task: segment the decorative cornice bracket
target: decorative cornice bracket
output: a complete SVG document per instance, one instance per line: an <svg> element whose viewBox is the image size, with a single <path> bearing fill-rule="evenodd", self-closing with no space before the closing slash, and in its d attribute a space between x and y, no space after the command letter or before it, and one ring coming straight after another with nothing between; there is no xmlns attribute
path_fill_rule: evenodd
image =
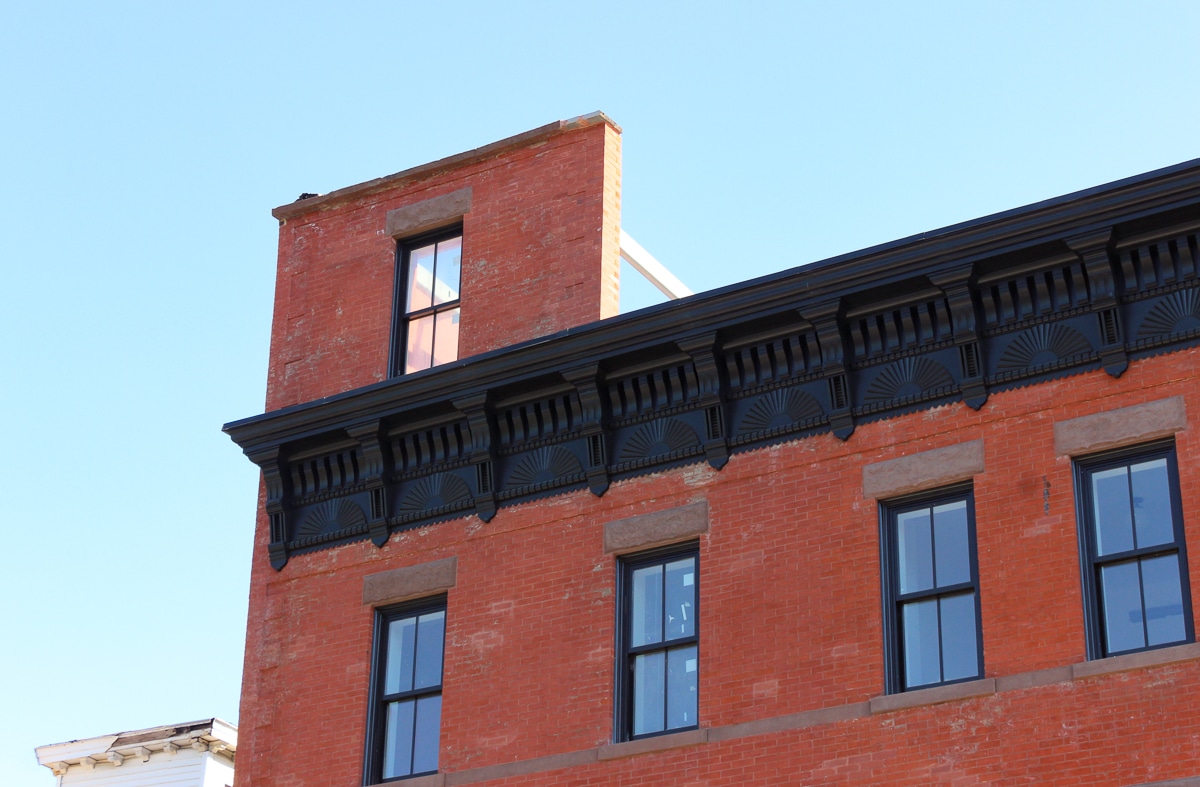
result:
<svg viewBox="0 0 1200 787"><path fill-rule="evenodd" d="M602 496L609 486L610 478L608 471L604 405L600 392L600 369L598 364L590 364L563 371L562 377L575 387L580 402L582 427L581 432L588 443L586 474L590 491L597 496Z"/></svg>
<svg viewBox="0 0 1200 787"><path fill-rule="evenodd" d="M1122 314L1117 295L1117 271L1113 266L1112 253L1116 234L1113 227L1066 238L1064 242L1082 261L1087 278L1092 309L1097 315L1102 343L1099 349L1102 366L1108 374L1115 378L1119 378L1128 366L1128 356L1125 346Z"/></svg>
<svg viewBox="0 0 1200 787"><path fill-rule="evenodd" d="M677 346L691 357L696 371L699 387L698 403L705 411L705 437L703 445L708 463L715 469L721 470L729 460L729 449L726 426L728 415L725 407L721 375L716 356L716 332L711 332L676 342Z"/></svg>
<svg viewBox="0 0 1200 787"><path fill-rule="evenodd" d="M281 446L276 445L248 454L249 458L262 469L266 491L265 509L269 520L269 544L268 549L270 564L278 571L286 565L288 558L286 545L288 524L285 503L286 493L286 476L284 472Z"/></svg>
<svg viewBox="0 0 1200 787"><path fill-rule="evenodd" d="M498 441L488 393L484 392L454 400L452 405L467 418L471 441L469 458L475 469L474 505L476 513L482 521L488 522L495 516L497 505L495 490L495 467L493 447Z"/></svg>
<svg viewBox="0 0 1200 787"><path fill-rule="evenodd" d="M850 370L846 360L848 346L840 317L840 299L820 304L806 310L800 315L814 325L821 354L822 368L828 382L830 407L828 418L834 435L841 440L846 441L854 431L852 380Z"/></svg>
<svg viewBox="0 0 1200 787"><path fill-rule="evenodd" d="M377 547L381 547L387 542L389 535L387 508L387 498L384 475L387 464L382 436L384 426L380 420L376 419L369 422L350 426L345 431L359 443L364 461L361 471L370 495L370 508L368 517L370 538Z"/></svg>
<svg viewBox="0 0 1200 787"><path fill-rule="evenodd" d="M987 402L988 394L984 373L986 366L983 350L984 344L980 339L977 327L979 323L975 300L970 282L972 274L972 268L968 267L929 277L931 281L943 291L950 311L954 341L959 350L960 374L960 390L964 403L977 411Z"/></svg>

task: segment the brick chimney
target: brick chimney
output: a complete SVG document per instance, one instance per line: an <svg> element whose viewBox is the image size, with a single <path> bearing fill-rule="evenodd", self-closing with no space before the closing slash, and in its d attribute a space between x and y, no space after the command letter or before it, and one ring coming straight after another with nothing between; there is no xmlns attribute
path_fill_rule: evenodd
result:
<svg viewBox="0 0 1200 787"><path fill-rule="evenodd" d="M561 121L461 154L319 196L309 196L273 210L281 226L266 406L268 411L332 395L436 364L541 337L618 313L620 206L620 128L600 112Z"/></svg>

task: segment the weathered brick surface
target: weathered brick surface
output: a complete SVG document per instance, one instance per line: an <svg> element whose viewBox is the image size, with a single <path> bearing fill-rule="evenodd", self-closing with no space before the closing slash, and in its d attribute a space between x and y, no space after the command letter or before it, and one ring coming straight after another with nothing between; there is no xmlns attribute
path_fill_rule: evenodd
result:
<svg viewBox="0 0 1200 787"><path fill-rule="evenodd" d="M238 776L239 786L357 785L361 780L373 612L362 604L364 576L451 556L458 558L457 584L449 591L442 754L444 773L593 749L611 742L615 557L604 550L605 523L705 500L710 529L700 537L701 724L707 729L867 701L883 692L877 504L863 495L863 465L982 439L986 470L974 477L986 678L998 678L1082 663L1085 653L1071 460L1055 452L1054 422L1176 396L1184 398L1188 414L1200 412L1195 370L1200 351L1194 348L1135 362L1117 381L1100 371L994 394L979 412L957 404L860 426L846 443L825 435L735 455L721 472L697 465L615 483L601 499L582 491L503 509L488 524L471 517L398 534L379 550L366 542L294 557L279 574L267 567L265 525L260 518L252 584ZM1196 775L1200 768L1200 660L1071 680L1061 670L1039 684L978 697L629 757L493 780L496 785L745 784L1135 784ZM1200 446L1189 426L1176 434L1188 543L1200 545ZM1193 597L1200 584L1192 559Z"/></svg>
<svg viewBox="0 0 1200 787"><path fill-rule="evenodd" d="M614 483L600 499L583 490L502 508L487 524L472 516L398 533L381 549L366 541L292 557L280 573L269 567L267 522L260 503L251 585L237 775L238 787L352 787L361 784L374 614L368 599L404 597L420 580L448 596L441 775L427 783L512 785L1043 784L1131 785L1200 775L1200 660L1193 656L1102 673L1072 667L1086 660L1071 458L1056 446L1055 423L1179 397L1163 422L1175 433L1188 544L1200 543L1200 445L1185 415L1200 413L1199 348L1134 361L1119 380L1100 371L993 393L980 411L956 404L860 425L846 442L825 434L734 455L721 472L700 463ZM388 212L470 187L470 211L465 215L461 354L465 357L599 319L616 311L620 181L618 131L601 120L564 126L390 183L284 210L267 403L269 411L373 383L386 376L396 241L385 231ZM929 704L870 702L884 692L878 502L871 496L921 488L931 479L974 480L986 681L964 689L926 694ZM647 522L646 545L668 532L700 542L700 732L679 737L679 748L612 746L616 560ZM1104 417L1058 430L1104 445ZM453 578L428 579L429 563L454 558ZM1200 576L1192 559L1193 608L1200 609ZM679 510L706 513L702 525L681 523ZM924 460L891 462L928 451Z"/></svg>
<svg viewBox="0 0 1200 787"><path fill-rule="evenodd" d="M396 241L387 234L387 212L470 187L472 208L463 218L464 237L461 291L460 357L467 357L595 321L617 313L620 212L620 132L599 117L546 132L456 166L421 172L388 188L340 199L313 201L313 208L282 220L266 406L269 411L382 381L387 375L395 267Z"/></svg>

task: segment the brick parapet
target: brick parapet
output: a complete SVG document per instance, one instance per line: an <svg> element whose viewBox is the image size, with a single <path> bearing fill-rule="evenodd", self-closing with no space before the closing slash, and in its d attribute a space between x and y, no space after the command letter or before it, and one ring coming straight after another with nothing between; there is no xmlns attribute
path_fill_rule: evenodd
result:
<svg viewBox="0 0 1200 787"><path fill-rule="evenodd" d="M380 382L388 377L396 251L387 216L406 208L423 203L464 205L459 356L464 358L597 321L616 313L619 261L620 197L620 130L604 116L597 115L551 125L467 154L277 209L281 224L266 408L271 411ZM453 218L441 217L430 226L441 226Z"/></svg>

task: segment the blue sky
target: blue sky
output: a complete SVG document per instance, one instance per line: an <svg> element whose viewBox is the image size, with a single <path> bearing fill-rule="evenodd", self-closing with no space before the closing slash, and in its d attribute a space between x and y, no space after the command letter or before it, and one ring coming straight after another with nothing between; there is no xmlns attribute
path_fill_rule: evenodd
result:
<svg viewBox="0 0 1200 787"><path fill-rule="evenodd" d="M325 192L465 150L559 119L602 109L624 127L623 227L697 292L1199 157L1199 3L750 3L489 3L128 3L110 3L9 4L0 17L0 338L0 406L7 417L0 449L0 520L7 546L0 584L6 603L0 670L0 782L50 786L54 779L34 762L35 745L217 715L236 722L257 473L220 430L221 423L262 412L277 236L270 210L305 191Z"/></svg>

